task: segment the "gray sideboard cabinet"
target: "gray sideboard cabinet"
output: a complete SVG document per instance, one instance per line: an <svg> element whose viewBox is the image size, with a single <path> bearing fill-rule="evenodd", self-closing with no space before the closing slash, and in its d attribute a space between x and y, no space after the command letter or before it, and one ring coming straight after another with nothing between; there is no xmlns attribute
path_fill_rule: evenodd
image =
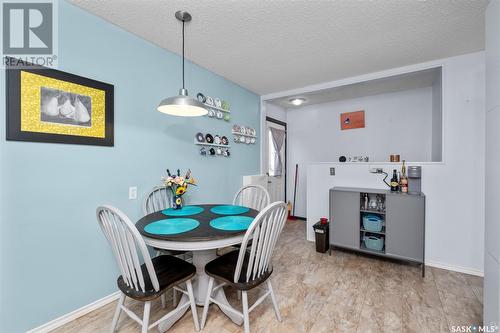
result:
<svg viewBox="0 0 500 333"><path fill-rule="evenodd" d="M343 248L384 257L414 262L422 265L422 275L425 275L425 194L406 194L377 189L341 187L335 187L330 190L330 248L335 247ZM363 218L368 216L374 216L382 226L381 230L365 228ZM365 209L364 202L365 193L371 199L376 197L382 204L374 209ZM370 240L375 240L377 245L382 247L374 248Z"/></svg>

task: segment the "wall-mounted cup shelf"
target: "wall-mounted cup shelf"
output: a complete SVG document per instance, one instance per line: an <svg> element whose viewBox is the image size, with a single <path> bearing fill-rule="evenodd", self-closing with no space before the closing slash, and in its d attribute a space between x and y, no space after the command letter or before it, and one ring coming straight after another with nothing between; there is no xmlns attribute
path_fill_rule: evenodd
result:
<svg viewBox="0 0 500 333"><path fill-rule="evenodd" d="M227 148L231 148L231 146L229 145L218 144L212 143L203 142L199 142L195 140L195 142L193 142L197 145L206 146L216 147Z"/></svg>
<svg viewBox="0 0 500 333"><path fill-rule="evenodd" d="M208 108L219 111L227 113L231 113L230 110L226 110L221 108L215 107L217 106L210 105L206 103L203 104Z"/></svg>
<svg viewBox="0 0 500 333"><path fill-rule="evenodd" d="M248 137L253 138L257 138L257 136L248 134L240 133L241 132L232 131L232 134L235 135Z"/></svg>

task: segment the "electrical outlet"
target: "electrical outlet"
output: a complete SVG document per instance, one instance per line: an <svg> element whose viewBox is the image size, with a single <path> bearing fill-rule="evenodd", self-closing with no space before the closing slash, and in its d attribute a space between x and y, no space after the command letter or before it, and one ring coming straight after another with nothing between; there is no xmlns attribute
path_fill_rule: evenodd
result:
<svg viewBox="0 0 500 333"><path fill-rule="evenodd" d="M335 175L335 169L336 168L332 167L330 169L330 175L333 176Z"/></svg>
<svg viewBox="0 0 500 333"><path fill-rule="evenodd" d="M133 187L129 187L129 199L132 200L133 200L137 199L137 187L135 186L131 186Z"/></svg>
<svg viewBox="0 0 500 333"><path fill-rule="evenodd" d="M383 169L381 168L370 168L369 172L372 173L383 173Z"/></svg>

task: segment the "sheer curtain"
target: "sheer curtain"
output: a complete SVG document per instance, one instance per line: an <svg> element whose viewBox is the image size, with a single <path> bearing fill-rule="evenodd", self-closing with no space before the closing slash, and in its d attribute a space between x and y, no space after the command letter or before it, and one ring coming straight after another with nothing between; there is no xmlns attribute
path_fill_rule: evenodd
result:
<svg viewBox="0 0 500 333"><path fill-rule="evenodd" d="M270 164L269 176L281 176L283 167L282 166L282 161L280 152L284 143L285 136L286 132L280 129L270 127L270 136L272 143L273 148Z"/></svg>

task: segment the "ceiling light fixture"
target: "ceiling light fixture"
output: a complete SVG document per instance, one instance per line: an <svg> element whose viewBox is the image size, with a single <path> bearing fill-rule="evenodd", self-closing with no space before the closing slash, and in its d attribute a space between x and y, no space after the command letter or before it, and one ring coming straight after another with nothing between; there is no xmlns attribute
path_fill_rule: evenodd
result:
<svg viewBox="0 0 500 333"><path fill-rule="evenodd" d="M305 98L293 98L289 100L290 103L296 106L299 106L303 104L306 100Z"/></svg>
<svg viewBox="0 0 500 333"><path fill-rule="evenodd" d="M179 95L167 98L161 101L157 109L160 112L176 116L193 117L206 115L208 112L203 103L194 98L188 96L188 92L185 86L185 58L184 54L185 34L185 23L191 21L192 17L187 11L177 11L174 16L182 23L182 87L179 91Z"/></svg>

